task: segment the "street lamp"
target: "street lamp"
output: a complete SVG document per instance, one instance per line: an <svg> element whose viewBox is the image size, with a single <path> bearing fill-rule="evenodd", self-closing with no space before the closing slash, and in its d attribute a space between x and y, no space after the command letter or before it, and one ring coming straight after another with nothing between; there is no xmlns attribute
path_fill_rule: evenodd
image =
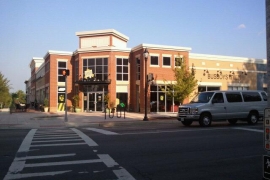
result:
<svg viewBox="0 0 270 180"><path fill-rule="evenodd" d="M143 54L145 61L145 66L144 64L145 72L145 94L144 92L145 100L144 104L145 106L145 113L143 121L148 121L147 112L147 96L148 86L147 71L147 62L149 53L146 47L143 53Z"/></svg>

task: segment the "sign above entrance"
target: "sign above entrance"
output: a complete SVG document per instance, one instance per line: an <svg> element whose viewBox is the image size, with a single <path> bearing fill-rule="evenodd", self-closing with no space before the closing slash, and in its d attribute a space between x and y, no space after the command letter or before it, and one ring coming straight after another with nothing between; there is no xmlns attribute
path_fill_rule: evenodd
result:
<svg viewBox="0 0 270 180"><path fill-rule="evenodd" d="M85 78L90 78L94 77L94 75L91 69L87 69L85 72Z"/></svg>

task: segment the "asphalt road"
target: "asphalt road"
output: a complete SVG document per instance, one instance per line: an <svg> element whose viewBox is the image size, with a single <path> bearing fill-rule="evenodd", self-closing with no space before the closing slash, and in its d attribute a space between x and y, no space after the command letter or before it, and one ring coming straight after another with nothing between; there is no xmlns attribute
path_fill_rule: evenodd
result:
<svg viewBox="0 0 270 180"><path fill-rule="evenodd" d="M228 123L216 123L208 128L203 128L196 124L186 128L179 123L159 123L155 122L149 123L134 122L132 123L114 123L96 127L73 128L59 129L55 128L47 129L37 129L21 130L17 129L9 130L0 129L0 143L1 147L0 154L1 158L0 175L0 179L93 179L97 180L112 179L128 179L179 180L256 180L262 179L262 156L266 153L263 147L263 127L262 122L254 126L250 126L245 123L233 126L228 125Z"/></svg>

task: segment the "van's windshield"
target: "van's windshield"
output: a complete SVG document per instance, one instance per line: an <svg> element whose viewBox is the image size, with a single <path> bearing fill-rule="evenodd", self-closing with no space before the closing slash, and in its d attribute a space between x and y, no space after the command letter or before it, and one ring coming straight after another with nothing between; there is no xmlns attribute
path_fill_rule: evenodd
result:
<svg viewBox="0 0 270 180"><path fill-rule="evenodd" d="M210 99L211 99L214 93L215 92L202 92L200 93L196 96L194 97L190 103L208 103Z"/></svg>

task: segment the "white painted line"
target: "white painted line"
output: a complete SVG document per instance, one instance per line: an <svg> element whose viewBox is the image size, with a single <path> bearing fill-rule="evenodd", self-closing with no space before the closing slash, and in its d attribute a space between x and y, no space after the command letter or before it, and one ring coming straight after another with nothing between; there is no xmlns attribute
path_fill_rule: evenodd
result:
<svg viewBox="0 0 270 180"><path fill-rule="evenodd" d="M27 164L26 163L24 167L38 167L51 166L64 165L68 165L83 164L93 163L104 162L100 159L93 159L89 160L85 160L69 161L55 162L41 163Z"/></svg>
<svg viewBox="0 0 270 180"><path fill-rule="evenodd" d="M28 152L30 148L31 142L35 133L38 130L36 129L31 129L26 136L23 141L17 152L15 157L17 157L19 153L20 155L20 157L26 157ZM14 159L4 179L5 180L6 180L7 177L8 179L10 175L15 174L23 170L25 163L25 161L16 161Z"/></svg>
<svg viewBox="0 0 270 180"><path fill-rule="evenodd" d="M121 167L120 168L119 170L113 170L114 174L118 177L119 180L135 180L134 176L133 178L132 176L127 170ZM115 166L116 166L120 165L112 158L107 154L97 154L98 156L103 162L107 167L111 168Z"/></svg>
<svg viewBox="0 0 270 180"><path fill-rule="evenodd" d="M50 155L33 156L21 157L20 159L20 157L13 159L16 161L20 161L30 159L36 159L51 158L56 158L61 157L74 156L77 154L75 153L72 153L68 154L64 154Z"/></svg>
<svg viewBox="0 0 270 180"><path fill-rule="evenodd" d="M32 141L34 135L37 130L38 129L31 129L24 139L18 151L19 152L28 152Z"/></svg>
<svg viewBox="0 0 270 180"><path fill-rule="evenodd" d="M259 132L263 133L265 131L261 130L255 129L246 128L236 127L237 128L232 128L235 129L244 130L248 131Z"/></svg>
<svg viewBox="0 0 270 180"><path fill-rule="evenodd" d="M93 128L85 128L85 129L100 133L107 135L120 135L117 133L113 132L101 129Z"/></svg>
<svg viewBox="0 0 270 180"><path fill-rule="evenodd" d="M118 163L113 160L108 154L97 154L100 159L105 163L107 167L112 167L118 165Z"/></svg>
<svg viewBox="0 0 270 180"><path fill-rule="evenodd" d="M84 141L81 139L63 139L61 140L50 140L36 141L32 141L32 143L36 143L47 142L61 142L74 141Z"/></svg>
<svg viewBox="0 0 270 180"><path fill-rule="evenodd" d="M6 180L11 180L16 179L29 178L33 177L48 176L52 176L60 174L65 174L63 173L71 172L71 170L67 170L69 171L60 171L50 172L38 173L34 173L18 174L10 174L3 179Z"/></svg>
<svg viewBox="0 0 270 180"><path fill-rule="evenodd" d="M82 143L67 143L53 144L43 144L35 145L31 145L31 147L41 147L56 146L62 146L77 145L82 145L87 143L84 142Z"/></svg>
<svg viewBox="0 0 270 180"><path fill-rule="evenodd" d="M89 137L80 131L75 128L71 128L71 130L72 130L76 133L90 146L98 146L98 144Z"/></svg>
<svg viewBox="0 0 270 180"><path fill-rule="evenodd" d="M117 170L113 170L114 174L118 177L118 180L135 180L135 179L127 170L123 168L124 169Z"/></svg>
<svg viewBox="0 0 270 180"><path fill-rule="evenodd" d="M70 131L54 132L55 131L45 131L43 132L37 131L36 135L51 135L49 134L54 135L67 133L70 133Z"/></svg>
<svg viewBox="0 0 270 180"><path fill-rule="evenodd" d="M75 134L63 134L59 135L42 135L34 136L34 138L47 137L73 137L78 135Z"/></svg>
<svg viewBox="0 0 270 180"><path fill-rule="evenodd" d="M78 134L77 136L72 137L74 136L70 137L57 137L43 138L34 138L34 140L38 140L47 139L73 139L78 138Z"/></svg>

